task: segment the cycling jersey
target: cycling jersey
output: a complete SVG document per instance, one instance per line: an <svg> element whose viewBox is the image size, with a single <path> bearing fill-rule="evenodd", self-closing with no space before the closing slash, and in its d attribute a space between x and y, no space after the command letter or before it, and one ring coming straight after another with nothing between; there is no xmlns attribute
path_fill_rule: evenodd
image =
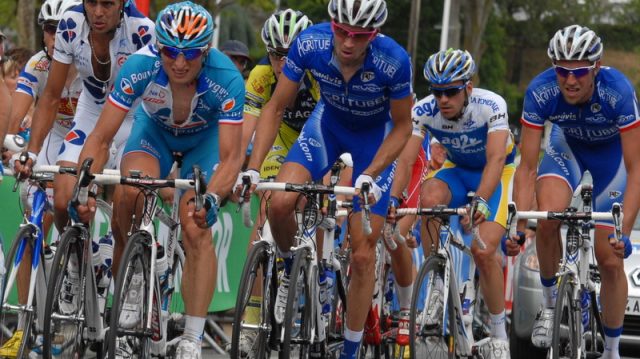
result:
<svg viewBox="0 0 640 359"><path fill-rule="evenodd" d="M609 211L613 202L623 202L627 176L623 158L620 132L627 131L640 125L640 118L637 98L633 87L625 76L615 68L601 67L594 80L594 93L587 103L579 105L571 105L565 101L558 84L555 71L551 68L538 75L531 83L525 95L524 107L521 122L526 126L542 130L545 120L553 123L548 145L538 171L538 178L551 177L563 179L573 192L579 183L585 170L589 170L593 178L593 208L597 211ZM598 221L597 225L610 224L610 221Z"/></svg>
<svg viewBox="0 0 640 359"><path fill-rule="evenodd" d="M274 71L269 61L268 57L264 57L251 71L246 84L246 90L244 112L257 117L259 116L264 105L270 100L277 83ZM319 91L319 85L308 72L300 83L300 87L294 103L291 108L286 108L283 115L283 122L292 129L299 132L314 108L320 96Z"/></svg>
<svg viewBox="0 0 640 359"><path fill-rule="evenodd" d="M443 117L438 107L435 97L430 95L418 102L413 108L413 135L425 138L427 131L439 141L447 150L447 158L458 166L469 168L484 168L486 161L486 149L488 134L494 131L504 130L509 131L508 119L506 103L502 97L490 91L479 88L474 88L469 96L468 103L461 118L454 120L449 120ZM513 137L509 136L505 150L508 156L505 163L512 163L515 156L515 149Z"/></svg>
<svg viewBox="0 0 640 359"><path fill-rule="evenodd" d="M562 129L569 144L581 143L586 144L593 144L619 141L619 132L631 129L640 125L640 119L637 98L633 87L627 78L619 71L610 67L601 67L594 81L595 89L591 98L587 103L580 105L571 105L565 101L559 87L554 69L550 68L534 78L526 91L522 117L522 124L533 128L542 129L546 120L558 125Z"/></svg>
<svg viewBox="0 0 640 359"><path fill-rule="evenodd" d="M58 29L56 34L54 60L64 64L74 64L83 83L83 90L78 101L77 109L72 127L66 136L57 161L65 161L77 163L81 151L86 139L92 131L99 117L109 91L113 86L113 80L128 56L149 43L155 42L155 36L154 23L139 12L131 1L126 1L121 22L109 44L111 65L110 78L106 81L101 81L94 77L92 62L92 51L89 38L90 28L85 17L83 5L78 5L67 10L58 25ZM114 138L109 167L117 166L131 129L132 116L128 115Z"/></svg>
<svg viewBox="0 0 640 359"><path fill-rule="evenodd" d="M333 54L333 33L328 22L308 27L299 35L289 51L282 73L292 81L299 82L308 70L319 83L327 119L331 121L339 121L343 126L355 129L365 126L380 126L390 120L390 99L402 99L412 94L412 70L409 58L405 50L392 39L380 33L370 44L363 65L348 82L344 81L338 61Z"/></svg>
<svg viewBox="0 0 640 359"><path fill-rule="evenodd" d="M348 82L344 81L339 64L333 53L333 33L328 22L310 27L299 34L289 51L282 74L292 81L299 82L308 70L318 82L320 87L321 98L288 155L286 161L299 163L310 171L313 180L318 180L329 170L339 155L346 152L351 153L354 165L353 178L357 178L373 159L382 143L392 128L390 112L390 100L404 99L411 95L412 70L409 57L405 50L392 39L379 33L369 44L363 64L355 73ZM395 169L395 162L385 169L374 179L382 191L382 196L372 208L373 213L384 216L386 215L392 181ZM360 211L359 198L354 198L354 211Z"/></svg>
<svg viewBox="0 0 640 359"><path fill-rule="evenodd" d="M209 177L218 159L218 144L218 124L241 125L244 102L244 82L242 76L228 57L216 49L210 49L203 61L203 66L196 81L196 91L191 102L191 112L183 123L175 123L173 116L173 94L169 83L169 79L163 68L160 55L155 45L149 45L130 57L123 66L115 82L115 86L109 97L109 102L125 111L129 111L138 98L142 99L135 115L135 126L125 148L125 153L141 151L151 154L160 161L162 176L167 176L173 162L171 151L183 152L185 163L182 169L187 170L186 163L201 163L200 159L212 160L203 169ZM192 160L190 153L197 158Z"/></svg>
<svg viewBox="0 0 640 359"><path fill-rule="evenodd" d="M29 60L20 74L17 81L17 87L16 92L27 94L35 100L42 94L46 84L49 72L50 61L45 52L41 50ZM82 90L82 82L78 76L71 82L70 86L65 86L62 93L55 121L53 128L53 132L59 136L64 137L70 128L76 109L78 99Z"/></svg>

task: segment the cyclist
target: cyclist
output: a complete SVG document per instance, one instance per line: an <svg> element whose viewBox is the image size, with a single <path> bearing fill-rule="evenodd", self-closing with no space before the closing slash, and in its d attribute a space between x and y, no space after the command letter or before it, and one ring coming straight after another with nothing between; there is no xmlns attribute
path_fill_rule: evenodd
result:
<svg viewBox="0 0 640 359"><path fill-rule="evenodd" d="M42 49L29 60L19 76L16 91L12 97L12 108L8 133L16 133L22 120L26 116L34 101L38 100L46 84L49 72L50 63L53 55L56 30L64 12L70 7L80 4L82 0L46 0L41 7L37 22L43 30ZM54 165L63 140L71 125L77 102L82 89L82 83L75 69L72 64L65 82L65 87L60 99L54 126L44 141L44 150L40 152L37 162L41 164ZM18 328L14 333L13 337L0 348L0 356L16 357L21 343L23 323L23 316L21 312ZM20 266L18 273L18 303L26 303L29 284L30 266ZM52 220L51 216L45 216L44 233L47 233ZM26 264L30 262L30 247L27 246L24 259ZM52 199L53 189L48 187L47 192L49 198Z"/></svg>
<svg viewBox="0 0 640 359"><path fill-rule="evenodd" d="M471 219L478 227L479 235L486 248L474 241L471 247L473 258L480 273L480 285L490 313L491 340L480 349L490 358L509 358L508 338L505 330L504 287L502 269L495 258L497 249L505 232L507 206L510 184L514 171L515 146L508 125L506 103L502 97L488 90L473 87L472 78L476 68L473 58L467 51L448 49L432 54L424 65L424 75L431 85L431 94L417 103L413 108L413 135L400 157L414 158L428 132L446 148L448 157L441 168L429 174L422 186L421 206L430 208L439 205L458 207L468 203L467 192L475 192L471 205L476 215ZM437 223L425 219L421 237L425 256L429 255L432 244L437 245L438 232ZM439 293L428 310L429 318L440 317L443 309L442 295L436 287L434 294ZM403 189L405 183L398 182L393 185Z"/></svg>
<svg viewBox="0 0 640 359"><path fill-rule="evenodd" d="M579 25L571 25L557 31L549 43L548 53L553 65L533 79L526 91L522 115L521 160L516 173L514 197L520 211L533 207L534 189L539 211L560 211L568 206L574 190L579 183L586 169L592 174L594 187L593 205L594 211L610 211L613 203L625 200L621 242L606 236L612 232L612 223L597 221L595 231L595 253L602 279L601 298L605 339L605 352L603 358L619 358L618 345L624 318L628 290L622 260L630 254L632 249L629 236L640 205L640 187L636 185L640 179L640 158L636 155L640 150L639 133L640 117L637 98L633 86L623 74L614 68L601 66L603 44L594 31ZM562 253L560 243L560 222L541 220L538 224L536 233L544 300L534 325L531 342L538 347L550 347L552 338L553 309L557 297L556 274ZM549 141L538 170L538 156L545 121L552 123ZM517 226L523 230L525 220Z"/></svg>
<svg viewBox="0 0 640 359"><path fill-rule="evenodd" d="M267 50L268 56L260 60L251 71L245 87L246 91L244 108L242 146L243 156L254 135L258 119L264 107L270 100L285 63L286 56L291 46L300 32L312 25L311 20L301 12L292 9L278 10L266 20L261 31L261 36ZM259 171L250 170L253 176L258 176L263 180L275 178L287 154L299 135L300 131L312 112L319 98L319 85L308 71L304 77L292 102L282 113L282 121L278 129L278 133ZM254 303L259 303L257 307L249 306L245 321L254 324L258 324L259 319L259 304L261 300L261 293L256 291L249 300ZM256 333L243 331L243 336L240 341L242 353L247 353L253 345ZM251 234L253 238L260 224L257 220ZM238 177L239 186L241 182L241 176ZM264 213L264 208L260 210Z"/></svg>
<svg viewBox="0 0 640 359"><path fill-rule="evenodd" d="M57 161L58 165L75 166L82 146L94 127L109 90L114 85L113 80L127 57L153 40L153 22L142 15L136 8L133 2L128 0L83 0L83 5L69 8L59 23L55 41L55 48L47 82L35 108L31 137L27 149L28 158L24 164L16 160L16 169L24 177L28 176L42 148L46 135L50 132L56 118L57 109L70 72L73 64L83 82L83 90L79 98L72 125L64 140ZM68 221L67 206L76 180L73 176L57 175L54 184L54 203L55 209L54 220L57 228L61 233ZM130 131L130 117L115 140L115 152L121 154L124 142Z"/></svg>
<svg viewBox="0 0 640 359"><path fill-rule="evenodd" d="M283 111L297 92L305 71L309 71L320 84L321 97L280 169L275 181L299 183L321 179L341 153L348 152L353 156L355 187L362 188L363 182L370 185L371 221L372 233L367 236L360 230L362 219L362 202L356 199L354 205L355 214L350 219L354 230L351 237L351 279L348 296L348 303L369 303L373 294L375 246L385 219L394 167L391 165L410 133L411 83L411 65L406 51L390 38L378 34L387 17L386 1L382 0L365 0L357 1L331 0L327 6L332 22L309 27L298 36L287 54L287 58L273 96L263 109L257 126L254 146L246 174L251 176L253 184L258 182L257 170L275 139ZM292 261L290 249L296 229L293 213L297 195L284 192L272 193L268 221L281 224L271 228L285 263L285 271L277 295L275 313L277 321L282 322ZM369 306L349 306L342 358L353 358L360 343Z"/></svg>
<svg viewBox="0 0 640 359"><path fill-rule="evenodd" d="M210 227L216 222L221 198L230 192L241 166L240 147L244 98L244 83L241 75L230 59L218 50L210 48L214 25L211 15L200 5L186 1L169 5L158 14L155 27L157 44L151 44L132 55L122 67L94 130L88 138L80 158L94 157L93 171L100 171L107 161L109 144L137 100L141 98L142 102L135 112L135 126L126 144L120 170L125 175L131 170L141 170L143 176L166 177L172 168L174 151L183 154L183 165L179 178L193 176L193 165L198 164L205 174L208 185L204 198L211 208L194 213L192 190L180 198L181 230L186 257L182 279L182 290L186 314L184 335L178 345L176 356L180 358L201 358L200 346L208 307L214 293L217 265ZM114 266L118 265L131 225L136 206L137 189L121 186L114 193L115 240ZM120 318L120 325L124 327L136 324L140 315L139 307L140 291L133 287L126 298ZM93 204L79 207L79 215L86 216Z"/></svg>

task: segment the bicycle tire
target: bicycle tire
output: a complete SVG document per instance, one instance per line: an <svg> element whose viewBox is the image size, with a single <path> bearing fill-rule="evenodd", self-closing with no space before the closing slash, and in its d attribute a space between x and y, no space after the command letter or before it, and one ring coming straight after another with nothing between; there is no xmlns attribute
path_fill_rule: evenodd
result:
<svg viewBox="0 0 640 359"><path fill-rule="evenodd" d="M327 331L327 353L330 355L339 351L344 341L344 332L346 325L346 320L347 302L346 295L348 284L348 269L349 261L348 254L339 259L340 267L336 272L336 278L333 288L333 295L331 303L331 311L329 317Z"/></svg>
<svg viewBox="0 0 640 359"><path fill-rule="evenodd" d="M585 343L586 357L590 358L600 356L604 350L604 338L605 338L601 315L597 298L601 295L594 290L589 293L589 323L590 327L585 338L586 342Z"/></svg>
<svg viewBox="0 0 640 359"><path fill-rule="evenodd" d="M275 268L275 258L273 258L272 279L270 283L266 283L267 278L264 273L269 270L268 266L270 261L271 251L275 257L275 249L270 249L270 244L264 241L259 241L254 244L249 252L247 259L244 266L236 302L232 333L231 348L230 353L232 358L258 358L260 359L269 358L271 349L269 344L270 338L275 334L274 327L275 322L272 310L277 288L277 284ZM240 353L240 340L242 333L244 322L244 314L249 302L252 291L258 279L262 282L263 293L262 300L260 304L260 323L251 353ZM264 296L265 290L268 286L268 295ZM248 329L250 332L255 330Z"/></svg>
<svg viewBox="0 0 640 359"><path fill-rule="evenodd" d="M4 297L7 290L11 291L17 281L14 281L9 288L7 280L10 277L12 272L17 272L20 268L14 266L15 258L18 253L18 250L23 239L28 236L32 236L38 231L37 227L32 224L28 224L21 227L15 237L5 261L5 276L2 285L1 295L3 305L0 305L0 321L3 325L7 324L6 315L8 314L4 309ZM17 357L22 357L29 353L25 353L33 339L31 331L32 323L34 320L36 307L33 312L24 312L24 324L22 340ZM9 339L4 336L4 332L0 330L0 344ZM28 239L26 245L30 245ZM34 306L38 305L34 300ZM20 264L25 264L23 260ZM32 263L26 263L30 266ZM32 247L31 253L34 252ZM17 320L16 327L17 329Z"/></svg>
<svg viewBox="0 0 640 359"><path fill-rule="evenodd" d="M116 278L111 312L109 329L107 337L108 357L112 359L116 359L116 348L127 349L143 358L151 357L151 328L145 328L146 314L149 310L148 305L150 291L148 287L149 282L150 254L149 246L152 240L147 232L137 232L130 236L125 247ZM142 296L138 295L137 301L140 305L139 317L137 323L128 328L120 328L120 317L126 296L129 292L129 287L135 274L142 274L142 281L140 285ZM158 299L155 302L158 321L154 324L159 327L161 323L159 319L161 312ZM123 341L128 346L123 348ZM117 339L121 339L119 346ZM157 293L157 288L152 292Z"/></svg>
<svg viewBox="0 0 640 359"><path fill-rule="evenodd" d="M295 251L293 263L290 278L288 294L285 315L282 327L284 332L281 349L279 356L280 359L288 359L292 357L292 346L298 347L298 355L301 359L309 357L311 345L311 333L313 318L317 309L316 298L311 295L316 291L308 285L310 284L317 283L317 273L311 273L311 271L316 272L312 268L310 260L311 253L309 248L305 247L301 247Z"/></svg>
<svg viewBox="0 0 640 359"><path fill-rule="evenodd" d="M552 343L550 349L550 357L554 359L562 358L579 359L578 354L580 343L580 339L579 328L581 328L581 309L574 297L576 291L574 277L573 273L564 273L558 279L559 285L554 314Z"/></svg>
<svg viewBox="0 0 640 359"><path fill-rule="evenodd" d="M423 308L434 304L429 302L431 302L432 282L431 278L437 275L444 279L445 275L446 261L444 257L435 254L428 257L425 262L421 267L414 283L410 313L410 358L456 358L456 336L451 334L457 332L457 327L455 317L455 311L450 293L447 302L445 320L447 327L447 334L445 334L444 327L445 323L439 323L433 329L425 330L423 322L426 315L426 310L420 310L420 303L424 304ZM418 340L424 343L425 352L418 355ZM421 296L421 291L426 291L423 298ZM449 273L450 277L455 273ZM418 332L418 326L421 330Z"/></svg>
<svg viewBox="0 0 640 359"><path fill-rule="evenodd" d="M63 282L67 275L66 270L71 256L75 255L77 263L80 264L83 251L82 230L77 227L73 226L67 228L61 236L53 261L50 278L48 283L44 318L43 337L43 358L52 358L54 350L53 343L58 344L62 338L62 344L58 350L65 351L72 345L71 351L65 354L71 357L80 357L84 356L85 346L82 336L84 327L84 321L80 321L76 323L76 332L74 333L71 328L74 324L69 324L62 320L54 318L56 314L63 314L58 299L63 286ZM76 306L76 313L63 313L67 315L82 315L80 313L82 306L79 302ZM82 283L81 277L78 283ZM80 294L76 294L79 300ZM80 266L77 270L81 271Z"/></svg>

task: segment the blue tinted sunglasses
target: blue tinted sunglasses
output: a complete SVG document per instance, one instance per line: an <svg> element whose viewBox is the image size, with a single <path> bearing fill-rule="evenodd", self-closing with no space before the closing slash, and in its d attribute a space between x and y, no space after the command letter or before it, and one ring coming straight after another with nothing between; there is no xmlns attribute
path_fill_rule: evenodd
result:
<svg viewBox="0 0 640 359"><path fill-rule="evenodd" d="M455 96L466 87L466 83L461 84L463 85L442 88L438 88L430 87L430 90L433 95L437 98L439 98L443 96L443 95L449 98L450 98Z"/></svg>
<svg viewBox="0 0 640 359"><path fill-rule="evenodd" d="M567 78L571 74L573 74L575 78L579 78L583 77L589 73L589 72L595 68L595 64L584 67L572 68L568 68L561 66L557 65L553 65L555 71L560 77Z"/></svg>
<svg viewBox="0 0 640 359"><path fill-rule="evenodd" d="M180 48L162 45L158 45L160 52L164 55L170 58L175 60L181 53L187 61L193 60L198 58L204 54L208 47L207 46L198 48Z"/></svg>

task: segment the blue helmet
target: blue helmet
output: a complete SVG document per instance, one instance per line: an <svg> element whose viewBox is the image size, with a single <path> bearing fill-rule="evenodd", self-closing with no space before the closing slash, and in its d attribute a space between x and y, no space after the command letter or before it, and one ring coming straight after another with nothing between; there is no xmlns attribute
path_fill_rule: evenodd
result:
<svg viewBox="0 0 640 359"><path fill-rule="evenodd" d="M460 50L448 49L436 53L430 56L424 66L423 72L426 79L433 84L448 84L459 80L466 81L472 78L475 71L475 64L473 59L469 52L465 50Z"/></svg>
<svg viewBox="0 0 640 359"><path fill-rule="evenodd" d="M190 1L181 2L169 5L158 14L156 22L156 35L158 43L162 45L180 48L198 48L207 46L211 42L213 35L214 23L211 15L205 8Z"/></svg>

